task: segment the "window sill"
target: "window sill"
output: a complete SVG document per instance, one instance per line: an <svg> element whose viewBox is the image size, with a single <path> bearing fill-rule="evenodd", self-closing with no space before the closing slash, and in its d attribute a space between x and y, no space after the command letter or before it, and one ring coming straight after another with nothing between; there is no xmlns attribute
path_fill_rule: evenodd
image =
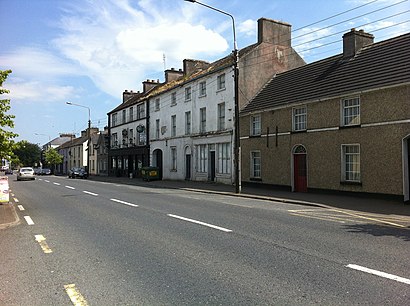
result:
<svg viewBox="0 0 410 306"><path fill-rule="evenodd" d="M262 178L252 177L250 177L250 180L253 181L262 181Z"/></svg>
<svg viewBox="0 0 410 306"><path fill-rule="evenodd" d="M199 95L198 98L203 98L207 96L206 94L202 95Z"/></svg>
<svg viewBox="0 0 410 306"><path fill-rule="evenodd" d="M216 93L221 92L226 90L226 87L219 89L216 90Z"/></svg>
<svg viewBox="0 0 410 306"><path fill-rule="evenodd" d="M356 128L360 128L361 126L361 124L357 124L355 125L350 125L340 126L339 129L345 129Z"/></svg>
<svg viewBox="0 0 410 306"><path fill-rule="evenodd" d="M171 104L170 107L173 107L177 105L177 103L173 103L175 104Z"/></svg>
<svg viewBox="0 0 410 306"><path fill-rule="evenodd" d="M253 135L249 135L249 138L260 138L261 136L261 134L257 134Z"/></svg>
<svg viewBox="0 0 410 306"><path fill-rule="evenodd" d="M291 134L305 133L308 131L305 129L303 130L291 131Z"/></svg>
<svg viewBox="0 0 410 306"><path fill-rule="evenodd" d="M340 185L355 186L362 186L362 182L356 181L342 181L341 180Z"/></svg>

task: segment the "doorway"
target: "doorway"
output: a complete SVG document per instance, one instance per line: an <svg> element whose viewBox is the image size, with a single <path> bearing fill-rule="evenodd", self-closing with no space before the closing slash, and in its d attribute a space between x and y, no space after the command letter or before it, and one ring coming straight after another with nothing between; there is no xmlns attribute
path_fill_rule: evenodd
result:
<svg viewBox="0 0 410 306"><path fill-rule="evenodd" d="M410 135L409 135L404 138L403 137L402 146L402 151L403 177L403 190L404 202L409 203L410 203Z"/></svg>
<svg viewBox="0 0 410 306"><path fill-rule="evenodd" d="M185 180L191 180L191 156L190 154L186 154L185 159Z"/></svg>
<svg viewBox="0 0 410 306"><path fill-rule="evenodd" d="M305 147L301 145L299 145L294 148L293 153L293 191L298 192L307 192L307 155Z"/></svg>
<svg viewBox="0 0 410 306"><path fill-rule="evenodd" d="M210 151L210 163L209 180L211 181L215 181L216 171L215 151Z"/></svg>
<svg viewBox="0 0 410 306"><path fill-rule="evenodd" d="M163 176L163 154L162 150L158 149L157 149L153 151L153 160L155 163L155 165L153 165L159 169L159 179L162 180Z"/></svg>

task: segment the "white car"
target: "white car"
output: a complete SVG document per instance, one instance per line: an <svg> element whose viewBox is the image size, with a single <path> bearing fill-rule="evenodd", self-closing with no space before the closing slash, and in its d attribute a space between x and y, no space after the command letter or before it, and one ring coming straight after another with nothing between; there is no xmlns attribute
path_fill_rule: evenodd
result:
<svg viewBox="0 0 410 306"><path fill-rule="evenodd" d="M23 167L22 169L21 167L17 175L17 181L26 180L35 180L34 173L34 172L33 168L29 167Z"/></svg>

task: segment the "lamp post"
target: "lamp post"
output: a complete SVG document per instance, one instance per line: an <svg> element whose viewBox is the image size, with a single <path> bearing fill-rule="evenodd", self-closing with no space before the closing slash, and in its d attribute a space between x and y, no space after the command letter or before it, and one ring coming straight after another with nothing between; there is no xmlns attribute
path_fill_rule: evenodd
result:
<svg viewBox="0 0 410 306"><path fill-rule="evenodd" d="M241 190L240 169L240 146L239 123L239 83L238 85L239 73L238 63L239 61L239 54L237 46L235 26L235 21L233 15L221 10L195 0L183 0L189 2L196 3L205 7L223 14L228 16L232 19L233 36L234 50L233 48L234 66L234 157L235 179L235 192L240 194Z"/></svg>
<svg viewBox="0 0 410 306"><path fill-rule="evenodd" d="M88 175L90 175L89 171L90 167L90 145L91 141L90 138L91 120L91 111L89 107L87 106L82 105L70 102L66 102L67 105L71 105L88 109L88 122L87 137L88 141L87 146L87 171Z"/></svg>

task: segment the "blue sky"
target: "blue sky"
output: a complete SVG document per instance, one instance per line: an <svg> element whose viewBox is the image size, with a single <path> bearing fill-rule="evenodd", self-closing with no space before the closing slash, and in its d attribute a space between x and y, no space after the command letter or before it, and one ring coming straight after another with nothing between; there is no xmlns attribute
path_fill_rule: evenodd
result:
<svg viewBox="0 0 410 306"><path fill-rule="evenodd" d="M64 104L68 101L90 107L92 124L102 129L107 123L107 113L121 103L123 90L142 90L141 82L147 79L164 80L164 68L182 68L182 59L187 58L212 61L225 56L233 49L231 20L226 16L199 5L181 0L0 0L0 70L12 69L12 73L3 85L12 92L6 97L11 99L11 114L15 115L15 132L21 135L16 139L43 144L63 133L78 133L87 127L88 114L87 109ZM374 34L376 42L410 32L410 0L254 0L250 1L240 0L203 0L202 2L230 13L235 17L238 47L242 48L256 42L256 21L262 17L283 21L292 24L292 44L308 63L340 53L342 49L342 35L353 27Z"/></svg>

